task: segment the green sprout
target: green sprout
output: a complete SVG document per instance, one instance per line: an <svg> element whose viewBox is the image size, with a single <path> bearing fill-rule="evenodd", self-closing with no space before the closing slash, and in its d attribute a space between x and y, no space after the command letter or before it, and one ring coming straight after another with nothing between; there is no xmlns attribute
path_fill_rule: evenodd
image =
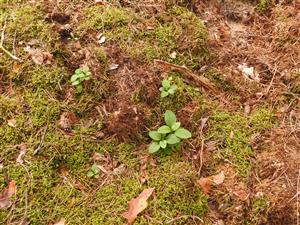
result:
<svg viewBox="0 0 300 225"><path fill-rule="evenodd" d="M83 89L82 83L86 80L90 80L91 78L91 73L88 66L83 66L83 67L76 69L74 74L73 74L71 78L71 82L73 86L76 86L76 89L77 93L81 93Z"/></svg>
<svg viewBox="0 0 300 225"><path fill-rule="evenodd" d="M164 79L162 82L162 87L159 89L161 93L160 95L162 98L166 97L170 95L174 95L175 91L176 93L177 87L175 84L171 85L171 78L167 79Z"/></svg>
<svg viewBox="0 0 300 225"><path fill-rule="evenodd" d="M88 170L87 176L93 178L99 178L100 172L100 171L97 165L95 164L94 163L89 171Z"/></svg>
<svg viewBox="0 0 300 225"><path fill-rule="evenodd" d="M150 131L149 134L150 138L153 140L149 147L149 153L154 153L160 150L161 149L165 150L166 152L170 152L174 147L178 149L179 148L182 141L182 139L187 139L192 137L191 133L186 129L181 127L181 123L176 121L176 115L171 111L169 110L168 109L164 115L164 119L166 124L160 127L155 131Z"/></svg>

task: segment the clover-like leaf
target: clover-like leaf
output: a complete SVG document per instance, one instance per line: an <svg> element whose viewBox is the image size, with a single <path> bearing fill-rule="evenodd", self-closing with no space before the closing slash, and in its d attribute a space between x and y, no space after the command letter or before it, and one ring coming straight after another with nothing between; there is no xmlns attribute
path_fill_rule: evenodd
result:
<svg viewBox="0 0 300 225"><path fill-rule="evenodd" d="M181 125L181 123L179 122L174 123L171 127L171 130L174 131L176 131Z"/></svg>
<svg viewBox="0 0 300 225"><path fill-rule="evenodd" d="M171 130L169 126L163 125L165 126L161 126L158 130L157 129L158 133L163 134L167 134L171 132Z"/></svg>
<svg viewBox="0 0 300 225"><path fill-rule="evenodd" d="M170 94L166 91L162 91L160 96L163 98L168 96Z"/></svg>
<svg viewBox="0 0 300 225"><path fill-rule="evenodd" d="M163 140L159 142L161 148L165 149L167 146L167 141L165 140Z"/></svg>
<svg viewBox="0 0 300 225"><path fill-rule="evenodd" d="M170 87L170 81L168 80L164 80L162 81L162 85L167 91Z"/></svg>
<svg viewBox="0 0 300 225"><path fill-rule="evenodd" d="M176 130L175 135L180 138L183 139L191 138L192 135L191 134L189 131L183 128L180 128Z"/></svg>
<svg viewBox="0 0 300 225"><path fill-rule="evenodd" d="M157 142L152 142L150 145L148 151L149 149L149 153L153 153L157 152L160 148L160 144Z"/></svg>
<svg viewBox="0 0 300 225"><path fill-rule="evenodd" d="M169 134L166 138L167 143L172 145L175 144L179 143L181 140L174 134Z"/></svg>
<svg viewBox="0 0 300 225"><path fill-rule="evenodd" d="M176 116L172 111L168 110L165 112L165 116L164 114L165 123L170 127L172 127L173 124L176 123Z"/></svg>
<svg viewBox="0 0 300 225"><path fill-rule="evenodd" d="M88 170L87 176L89 177L93 177L94 176L94 172L90 170L89 172Z"/></svg>
<svg viewBox="0 0 300 225"><path fill-rule="evenodd" d="M161 139L161 134L156 131L151 131L150 130L149 135L152 139L156 141L160 141Z"/></svg>

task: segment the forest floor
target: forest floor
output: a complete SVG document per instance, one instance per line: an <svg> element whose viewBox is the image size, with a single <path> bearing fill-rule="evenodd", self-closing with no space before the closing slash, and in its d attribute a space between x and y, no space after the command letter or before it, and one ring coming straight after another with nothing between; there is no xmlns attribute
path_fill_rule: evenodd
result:
<svg viewBox="0 0 300 225"><path fill-rule="evenodd" d="M128 210L128 202L149 187L154 189L147 206L135 219L134 224L201 224L205 225L250 224L299 224L300 140L300 2L263 0L259 2L231 0L102 0L0 0L0 22L1 26L0 61L0 224L31 224L110 225L127 224L123 214ZM147 133L163 125L163 116L167 109L173 111L182 125L192 133L192 138L184 140L180 148L170 153L160 151L154 154L148 154L148 147L151 141ZM90 80L84 81L82 93L77 93L70 80L76 69L87 65L92 75ZM174 95L161 98L159 92L163 79L171 78L178 88Z"/></svg>

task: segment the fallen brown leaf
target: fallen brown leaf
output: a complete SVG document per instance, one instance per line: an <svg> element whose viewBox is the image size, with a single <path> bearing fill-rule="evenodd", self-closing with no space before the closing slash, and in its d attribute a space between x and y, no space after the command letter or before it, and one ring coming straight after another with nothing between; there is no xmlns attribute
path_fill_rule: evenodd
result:
<svg viewBox="0 0 300 225"><path fill-rule="evenodd" d="M59 122L58 120L58 124L61 128L66 129L71 128L72 124L73 125L80 121L79 120L74 113L70 112L63 112L60 117Z"/></svg>
<svg viewBox="0 0 300 225"><path fill-rule="evenodd" d="M7 124L11 127L15 127L13 128L17 127L17 123L16 119L12 118L12 119L7 120Z"/></svg>
<svg viewBox="0 0 300 225"><path fill-rule="evenodd" d="M5 209L9 208L12 204L11 200L10 199L16 192L16 188L15 181L10 181L8 185L8 188L4 189L0 195L0 209Z"/></svg>
<svg viewBox="0 0 300 225"><path fill-rule="evenodd" d="M200 178L198 181L198 183L202 189L202 190L205 195L208 195L211 190L212 182L213 181L209 178Z"/></svg>
<svg viewBox="0 0 300 225"><path fill-rule="evenodd" d="M209 177L201 178L198 181L198 183L202 189L204 194L208 195L211 190L213 184L214 185L219 185L223 183L225 179L225 176L224 171L221 171L221 172L215 175Z"/></svg>
<svg viewBox="0 0 300 225"><path fill-rule="evenodd" d="M55 225L65 225L65 219L63 217L61 220L54 224Z"/></svg>
<svg viewBox="0 0 300 225"><path fill-rule="evenodd" d="M25 48L25 51L28 52L29 55L35 64L40 65L44 63L47 64L51 64L51 63L53 59L53 55L48 52L41 50L43 49L36 48L32 48L28 46L28 47Z"/></svg>
<svg viewBox="0 0 300 225"><path fill-rule="evenodd" d="M14 63L12 68L12 72L17 74L18 73L19 73L22 67L22 65L18 63Z"/></svg>
<svg viewBox="0 0 300 225"><path fill-rule="evenodd" d="M129 205L129 207L128 211L125 212L121 215L128 220L128 224L132 224L136 218L138 214L142 212L146 208L148 204L147 203L148 198L151 196L154 190L154 188L150 188L143 190L138 197L131 200L128 205Z"/></svg>
<svg viewBox="0 0 300 225"><path fill-rule="evenodd" d="M24 159L22 159L24 155L25 155L27 151L27 147L26 144L23 143L19 145L20 151L18 156L16 160L17 163L21 165L22 165L24 161L22 160Z"/></svg>

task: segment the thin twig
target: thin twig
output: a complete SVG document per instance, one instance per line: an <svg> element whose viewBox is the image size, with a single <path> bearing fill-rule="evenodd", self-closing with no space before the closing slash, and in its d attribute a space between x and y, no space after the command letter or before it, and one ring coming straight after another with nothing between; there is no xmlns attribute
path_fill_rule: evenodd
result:
<svg viewBox="0 0 300 225"><path fill-rule="evenodd" d="M210 90L215 94L217 94L218 93L215 86L210 82L210 80L202 76L199 76L193 73L191 70L184 66L179 66L175 64L170 63L160 60L155 60L154 63L159 66L166 71L175 71L183 73L187 78L189 80L191 80L198 85Z"/></svg>
<svg viewBox="0 0 300 225"><path fill-rule="evenodd" d="M199 177L200 177L203 164L203 154L204 144L204 140L203 137L201 143L200 156L199 154L200 165L198 171L198 173Z"/></svg>
<svg viewBox="0 0 300 225"><path fill-rule="evenodd" d="M9 50L5 49L3 45L5 36L5 31L7 24L7 16L4 21L4 25L2 29L0 43L0 49L14 60L21 62L22 62L22 60L8 51Z"/></svg>
<svg viewBox="0 0 300 225"><path fill-rule="evenodd" d="M45 136L48 128L48 123L44 129L44 131L40 139L40 142L37 148L34 150L33 155L37 154L41 149L44 143Z"/></svg>
<svg viewBox="0 0 300 225"><path fill-rule="evenodd" d="M202 224L203 222L204 221L200 218L196 216L192 215L183 215L181 216L180 216L166 222L166 224L172 223L178 220L182 219L186 218L184 219L190 218L199 220Z"/></svg>

